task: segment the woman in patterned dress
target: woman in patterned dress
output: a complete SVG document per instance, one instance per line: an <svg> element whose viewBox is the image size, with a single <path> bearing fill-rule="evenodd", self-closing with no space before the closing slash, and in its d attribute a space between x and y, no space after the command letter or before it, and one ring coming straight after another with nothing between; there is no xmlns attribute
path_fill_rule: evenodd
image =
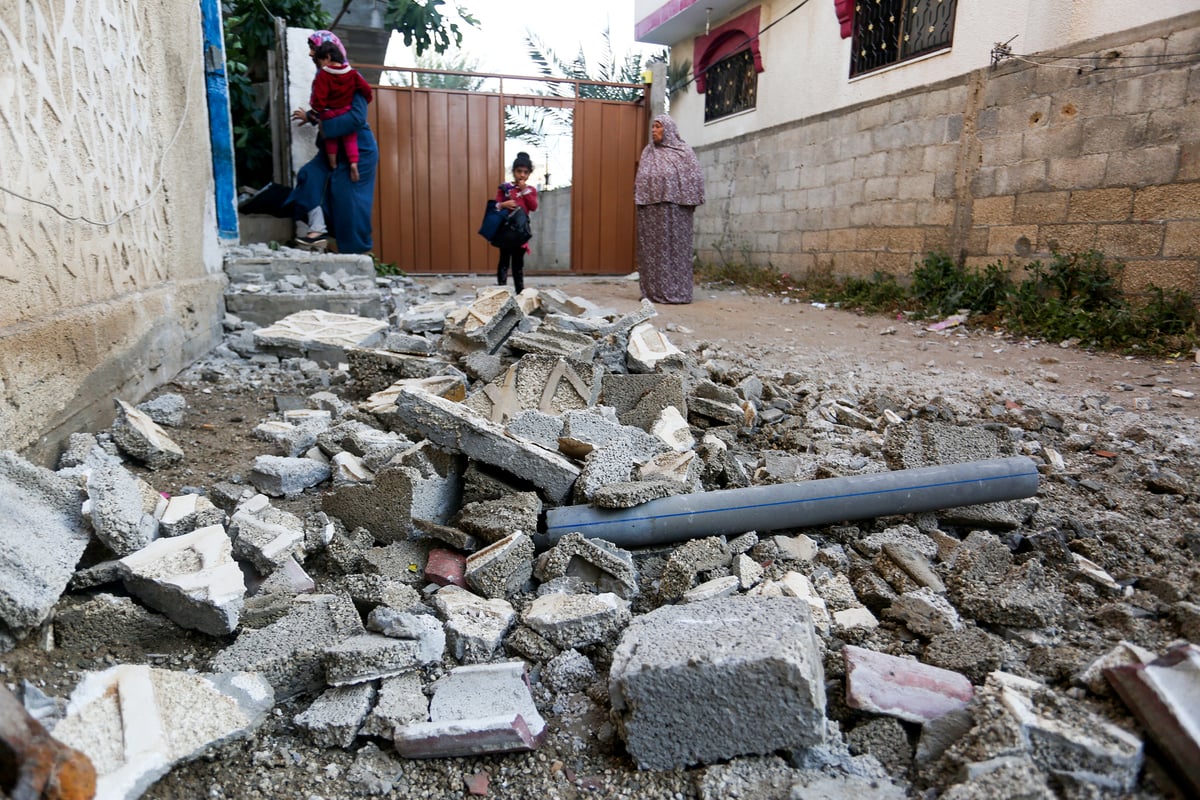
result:
<svg viewBox="0 0 1200 800"><path fill-rule="evenodd" d="M693 216L695 207L704 202L704 180L702 168L692 148L680 138L676 124L667 114L654 118L651 134L652 142L643 149L635 182L635 202L637 206L637 249L639 280L643 297L654 303L692 303L693 281Z"/></svg>

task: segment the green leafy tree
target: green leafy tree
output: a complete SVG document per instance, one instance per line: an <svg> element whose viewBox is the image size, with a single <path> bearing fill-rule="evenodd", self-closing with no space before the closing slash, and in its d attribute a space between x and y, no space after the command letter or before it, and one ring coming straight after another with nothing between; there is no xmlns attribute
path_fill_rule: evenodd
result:
<svg viewBox="0 0 1200 800"><path fill-rule="evenodd" d="M614 83L643 84L643 65L654 59L666 60L667 49L649 56L644 63L640 54L629 52L619 58L613 52L609 27L602 31L603 45L600 59L591 66L581 46L575 57L569 61L559 56L531 31L527 31L525 38L528 55L542 77L568 79L562 82L547 82L545 93L552 96L631 101L639 99L642 90L638 88L603 85ZM511 106L505 109L506 137L524 141L536 147L543 147L548 136L569 134L572 124L570 110L527 106Z"/></svg>
<svg viewBox="0 0 1200 800"><path fill-rule="evenodd" d="M275 46L275 19L280 18L290 27L336 30L337 22L354 0L343 0L341 11L332 23L317 0L226 0L223 4L227 77L229 85L238 184L260 186L270 181L272 174L272 144L265 103L255 91L255 85L267 79L267 55ZM440 54L462 42L461 24L475 26L479 22L460 6L455 6L456 21L441 12L446 0L389 0L384 22L403 35L406 45L414 46L418 55L430 49Z"/></svg>

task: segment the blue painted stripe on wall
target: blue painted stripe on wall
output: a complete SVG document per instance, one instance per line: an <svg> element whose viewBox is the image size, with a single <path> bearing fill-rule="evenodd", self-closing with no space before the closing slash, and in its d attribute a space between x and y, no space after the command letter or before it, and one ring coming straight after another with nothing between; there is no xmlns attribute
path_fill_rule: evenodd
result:
<svg viewBox="0 0 1200 800"><path fill-rule="evenodd" d="M219 0L200 0L203 28L206 89L215 186L215 195L218 230L221 239L237 241L239 237L236 197L236 182L234 148L222 32L221 6Z"/></svg>

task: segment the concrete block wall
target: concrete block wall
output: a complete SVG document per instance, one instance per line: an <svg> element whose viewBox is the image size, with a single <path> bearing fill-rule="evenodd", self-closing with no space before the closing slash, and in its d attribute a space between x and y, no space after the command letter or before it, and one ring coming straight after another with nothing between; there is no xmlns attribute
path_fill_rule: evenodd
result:
<svg viewBox="0 0 1200 800"><path fill-rule="evenodd" d="M867 278L877 270L905 277L929 251L942 251L976 266L997 262L1022 264L1058 252L1096 250L1125 263L1125 289L1135 293L1150 284L1198 292L1200 283L1200 62L1182 55L1200 52L1200 12L1094 40L1073 50L1041 54L1042 66L1015 59L928 87L697 149L706 173L708 202L696 215L696 247L701 262L767 265L800 275L815 271ZM1095 56L1094 61L1056 60L1062 56Z"/></svg>

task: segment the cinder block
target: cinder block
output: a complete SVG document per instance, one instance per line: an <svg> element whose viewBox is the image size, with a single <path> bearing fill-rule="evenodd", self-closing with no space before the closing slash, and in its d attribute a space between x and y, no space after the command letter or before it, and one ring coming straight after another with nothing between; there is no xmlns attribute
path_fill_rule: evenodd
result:
<svg viewBox="0 0 1200 800"><path fill-rule="evenodd" d="M740 755L767 754L780 749L800 749L823 742L825 729L824 678L819 647L806 601L791 598L734 596L683 606L663 606L633 620L613 655L609 687L614 712L628 751L642 769L667 769L724 760Z"/></svg>

